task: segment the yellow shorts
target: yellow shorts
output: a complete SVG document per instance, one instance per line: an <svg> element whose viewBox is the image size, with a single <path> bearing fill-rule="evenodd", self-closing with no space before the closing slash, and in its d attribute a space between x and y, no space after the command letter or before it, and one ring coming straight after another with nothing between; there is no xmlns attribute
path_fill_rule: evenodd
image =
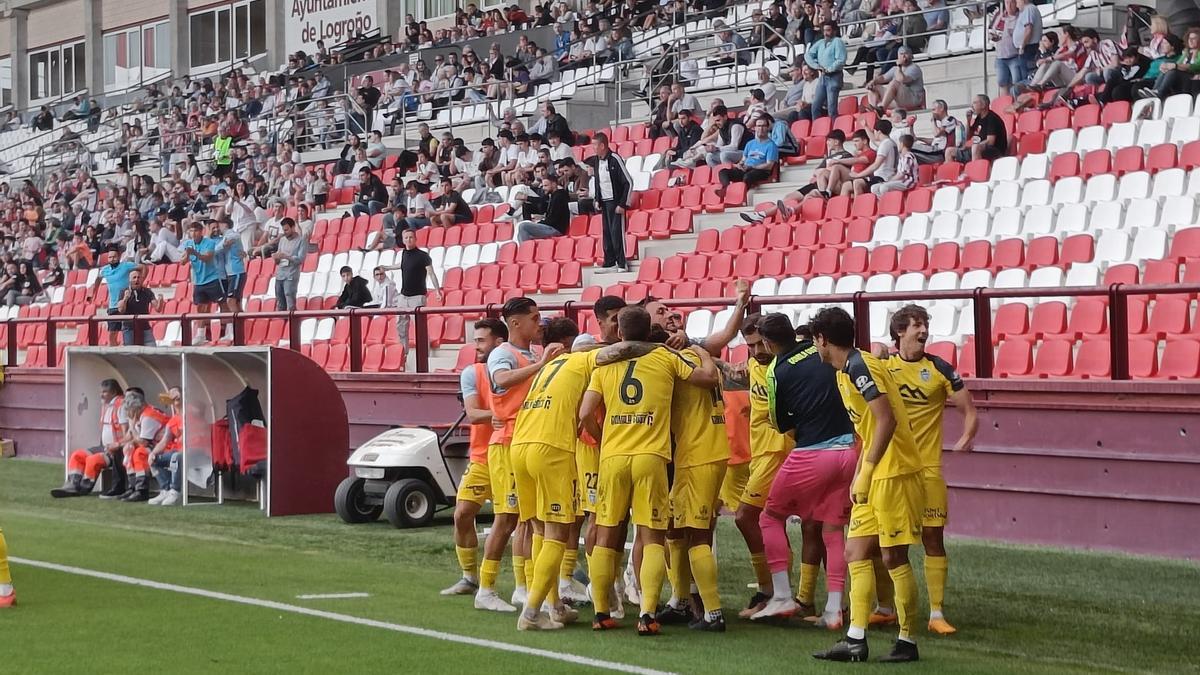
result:
<svg viewBox="0 0 1200 675"><path fill-rule="evenodd" d="M752 458L749 464L750 474L740 499L741 502L761 509L765 506L772 484L776 475L789 455L789 451L765 453Z"/></svg>
<svg viewBox="0 0 1200 675"><path fill-rule="evenodd" d="M922 526L929 528L946 526L948 512L948 490L940 466L934 467L925 467L922 472L922 480L924 488L924 507L922 521Z"/></svg>
<svg viewBox="0 0 1200 675"><path fill-rule="evenodd" d="M616 527L624 521L632 507L632 522L636 525L665 531L669 523L669 497L667 475L667 460L659 455L643 454L639 455L618 455L602 457L600 463L598 497L596 512L596 524L607 527Z"/></svg>
<svg viewBox="0 0 1200 675"><path fill-rule="evenodd" d="M717 505L722 484L728 466L726 460L699 465L675 469L674 482L670 490L670 506L673 526L679 528L708 529L713 523L717 513Z"/></svg>
<svg viewBox="0 0 1200 675"><path fill-rule="evenodd" d="M491 481L488 465L471 461L461 479L457 494L457 500L472 502L481 505L492 498Z"/></svg>
<svg viewBox="0 0 1200 675"><path fill-rule="evenodd" d="M579 441L576 445L575 459L577 474L578 504L580 513L587 512L595 513L596 509L599 480L599 448L595 448Z"/></svg>
<svg viewBox="0 0 1200 675"><path fill-rule="evenodd" d="M544 522L565 523L574 523L577 508L576 480L574 470L575 462L573 453L543 443L532 443L514 447L520 447L526 469L534 487L534 516ZM519 501L524 501L523 494Z"/></svg>
<svg viewBox="0 0 1200 675"><path fill-rule="evenodd" d="M916 544L921 541L921 517L924 501L922 478L920 472L888 478L876 479L872 482L867 504L854 504L851 509L848 538L877 536L881 547L890 547Z"/></svg>
<svg viewBox="0 0 1200 675"><path fill-rule="evenodd" d="M536 485L529 472L526 460L526 452L531 444L523 444L511 446L510 455L510 464L514 482L517 499L519 521L524 522L534 518L536 514Z"/></svg>
<svg viewBox="0 0 1200 675"><path fill-rule="evenodd" d="M488 468L491 484L491 490L493 497L493 513L498 514L518 514L518 501L515 480L512 473L509 446L493 444L488 446Z"/></svg>
<svg viewBox="0 0 1200 675"><path fill-rule="evenodd" d="M736 510L750 476L750 462L745 462L737 465L728 465L720 490L720 501L726 507L732 510Z"/></svg>

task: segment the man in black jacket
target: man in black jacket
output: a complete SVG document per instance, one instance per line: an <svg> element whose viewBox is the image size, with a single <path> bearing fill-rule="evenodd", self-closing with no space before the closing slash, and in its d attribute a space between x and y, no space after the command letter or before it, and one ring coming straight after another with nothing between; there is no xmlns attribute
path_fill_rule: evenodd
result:
<svg viewBox="0 0 1200 675"><path fill-rule="evenodd" d="M352 269L348 266L343 266L340 270L340 275L345 285L336 304L337 309L356 307L360 308L372 303L372 297L367 280L354 274Z"/></svg>
<svg viewBox="0 0 1200 675"><path fill-rule="evenodd" d="M546 123L545 136L548 137L552 133L556 132L564 145L570 146L574 145L575 139L575 135L571 130L568 122L564 116L557 113L555 107L550 103L546 103L544 109L544 115Z"/></svg>
<svg viewBox="0 0 1200 675"><path fill-rule="evenodd" d="M677 126L672 130L677 139L674 147L667 150L666 154L665 163L673 161L681 157L700 140L702 133L700 125L694 120L691 110L681 109L677 115Z"/></svg>
<svg viewBox="0 0 1200 675"><path fill-rule="evenodd" d="M593 139L594 155L586 160L590 175L588 192L602 216L602 237L604 253L604 265L598 272L628 272L625 248L625 213L632 203L632 180L622 159L610 151L607 134L597 133Z"/></svg>
<svg viewBox="0 0 1200 675"><path fill-rule="evenodd" d="M356 201L351 212L356 216L363 215L376 215L387 203L389 198L386 186L368 167L362 167L359 172L360 183Z"/></svg>
<svg viewBox="0 0 1200 675"><path fill-rule="evenodd" d="M569 198L565 190L559 189L557 178L547 175L542 178L542 189L546 206L544 215L537 215L518 224L516 235L517 240L520 244L528 240L562 236L567 233L571 218Z"/></svg>

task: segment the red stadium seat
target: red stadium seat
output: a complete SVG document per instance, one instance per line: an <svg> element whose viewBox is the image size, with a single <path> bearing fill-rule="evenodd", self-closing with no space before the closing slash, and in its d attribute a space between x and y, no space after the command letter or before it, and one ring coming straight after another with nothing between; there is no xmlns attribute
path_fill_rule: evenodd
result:
<svg viewBox="0 0 1200 675"><path fill-rule="evenodd" d="M1080 175L1080 159L1078 154L1070 152L1054 156L1052 160L1049 175L1049 180L1055 181L1061 178Z"/></svg>
<svg viewBox="0 0 1200 675"><path fill-rule="evenodd" d="M1000 378L1017 377L1029 375L1033 368L1032 343L1024 340L1006 340L999 345L995 361L995 375Z"/></svg>
<svg viewBox="0 0 1200 675"><path fill-rule="evenodd" d="M1031 334L1040 339L1050 335L1058 335L1064 333L1067 327L1067 305L1060 301L1047 301L1036 305L1031 313L1029 330Z"/></svg>
<svg viewBox="0 0 1200 675"><path fill-rule="evenodd" d="M1089 151L1083 158L1080 175L1086 179L1096 175L1110 173L1112 169L1112 157L1110 153L1107 149ZM1137 150L1140 155L1140 149Z"/></svg>
<svg viewBox="0 0 1200 675"><path fill-rule="evenodd" d="M1200 378L1200 343L1194 340L1174 339L1166 342L1159 367L1157 377L1171 380Z"/></svg>
<svg viewBox="0 0 1200 675"><path fill-rule="evenodd" d="M1013 337L1026 335L1029 331L1028 306L1018 302L1010 302L999 306L996 310L992 325L992 335L995 342Z"/></svg>
<svg viewBox="0 0 1200 675"><path fill-rule="evenodd" d="M1164 143L1150 148L1146 156L1145 167L1148 171L1154 172L1176 167L1178 149L1176 145L1172 143Z"/></svg>
<svg viewBox="0 0 1200 675"><path fill-rule="evenodd" d="M871 251L869 267L870 274L881 274L892 273L896 271L898 263L898 252L896 246L888 244L878 246Z"/></svg>
<svg viewBox="0 0 1200 675"><path fill-rule="evenodd" d="M1190 326L1191 299L1185 296L1161 296L1156 301L1145 332L1159 339L1163 339L1170 335L1188 333Z"/></svg>
<svg viewBox="0 0 1200 675"><path fill-rule="evenodd" d="M1151 378L1156 376L1158 369L1158 346L1156 341L1152 339L1132 339L1129 345L1129 375L1133 378Z"/></svg>
<svg viewBox="0 0 1200 675"><path fill-rule="evenodd" d="M1038 348L1034 360L1032 374L1040 378L1057 377L1068 377L1073 371L1073 341L1067 340L1049 340L1042 343Z"/></svg>
<svg viewBox="0 0 1200 675"><path fill-rule="evenodd" d="M1145 156L1141 147L1125 147L1117 150L1113 158L1113 170L1119 176L1128 173L1142 170Z"/></svg>
<svg viewBox="0 0 1200 675"><path fill-rule="evenodd" d="M870 266L870 250L861 246L855 246L846 249L843 251L840 262L840 272L843 274L849 274L868 275Z"/></svg>
<svg viewBox="0 0 1200 675"><path fill-rule="evenodd" d="M1085 379L1106 379L1111 377L1111 361L1110 344L1107 339L1096 338L1081 341L1074 365L1073 376Z"/></svg>

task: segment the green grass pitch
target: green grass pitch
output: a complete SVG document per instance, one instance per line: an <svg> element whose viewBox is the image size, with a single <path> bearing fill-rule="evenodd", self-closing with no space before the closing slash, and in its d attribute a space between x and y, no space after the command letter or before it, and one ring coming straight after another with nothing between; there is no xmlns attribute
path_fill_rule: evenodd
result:
<svg viewBox="0 0 1200 675"><path fill-rule="evenodd" d="M682 673L842 672L886 665L819 664L808 655L833 643L836 635L804 625L761 626L731 618L725 635L695 634L682 627L667 627L660 639L638 639L628 618L622 631L594 635L586 623L551 634L518 633L514 616L475 612L468 597L442 598L436 592L457 578L448 513L427 530L396 531L385 523L349 527L332 515L267 519L251 505L166 508L106 502L93 498L52 500L47 491L61 480L60 465L5 459L0 462L0 521L12 556L303 607L632 666ZM598 673L598 668L492 648L49 570L13 562L19 605L0 613L0 672L5 673L324 673L400 671L414 673ZM898 668L933 673L1200 672L1200 566L1183 562L1010 546L958 539L950 541L951 570L946 610L960 633L945 639L920 633L922 663ZM722 592L729 610L741 609L753 578L740 537L726 518L717 532ZM871 631L873 657L886 653L895 631ZM370 593L368 598L299 600L297 594ZM511 593L511 571L506 562L499 590ZM920 553L914 552L914 566L921 577Z"/></svg>

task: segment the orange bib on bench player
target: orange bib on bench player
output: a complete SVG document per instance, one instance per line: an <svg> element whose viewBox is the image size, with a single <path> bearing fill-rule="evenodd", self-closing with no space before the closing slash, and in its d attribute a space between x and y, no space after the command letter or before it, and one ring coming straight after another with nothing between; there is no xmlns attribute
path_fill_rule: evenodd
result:
<svg viewBox="0 0 1200 675"><path fill-rule="evenodd" d="M506 446L511 445L515 426L515 420L533 383L534 378L530 377L523 382L507 389L502 394L492 393L490 405L494 418L503 421L503 426L493 431L490 438L490 443ZM502 343L497 349L506 349L512 352L517 362L517 368L523 368L533 363L518 350L507 343Z"/></svg>
<svg viewBox="0 0 1200 675"><path fill-rule="evenodd" d="M470 425L469 442L470 451L469 455L470 461L485 465L487 464L487 449L494 431L490 423ZM491 409L493 397L489 383L486 363L474 363L473 367L476 375L476 387L480 402L481 408Z"/></svg>

